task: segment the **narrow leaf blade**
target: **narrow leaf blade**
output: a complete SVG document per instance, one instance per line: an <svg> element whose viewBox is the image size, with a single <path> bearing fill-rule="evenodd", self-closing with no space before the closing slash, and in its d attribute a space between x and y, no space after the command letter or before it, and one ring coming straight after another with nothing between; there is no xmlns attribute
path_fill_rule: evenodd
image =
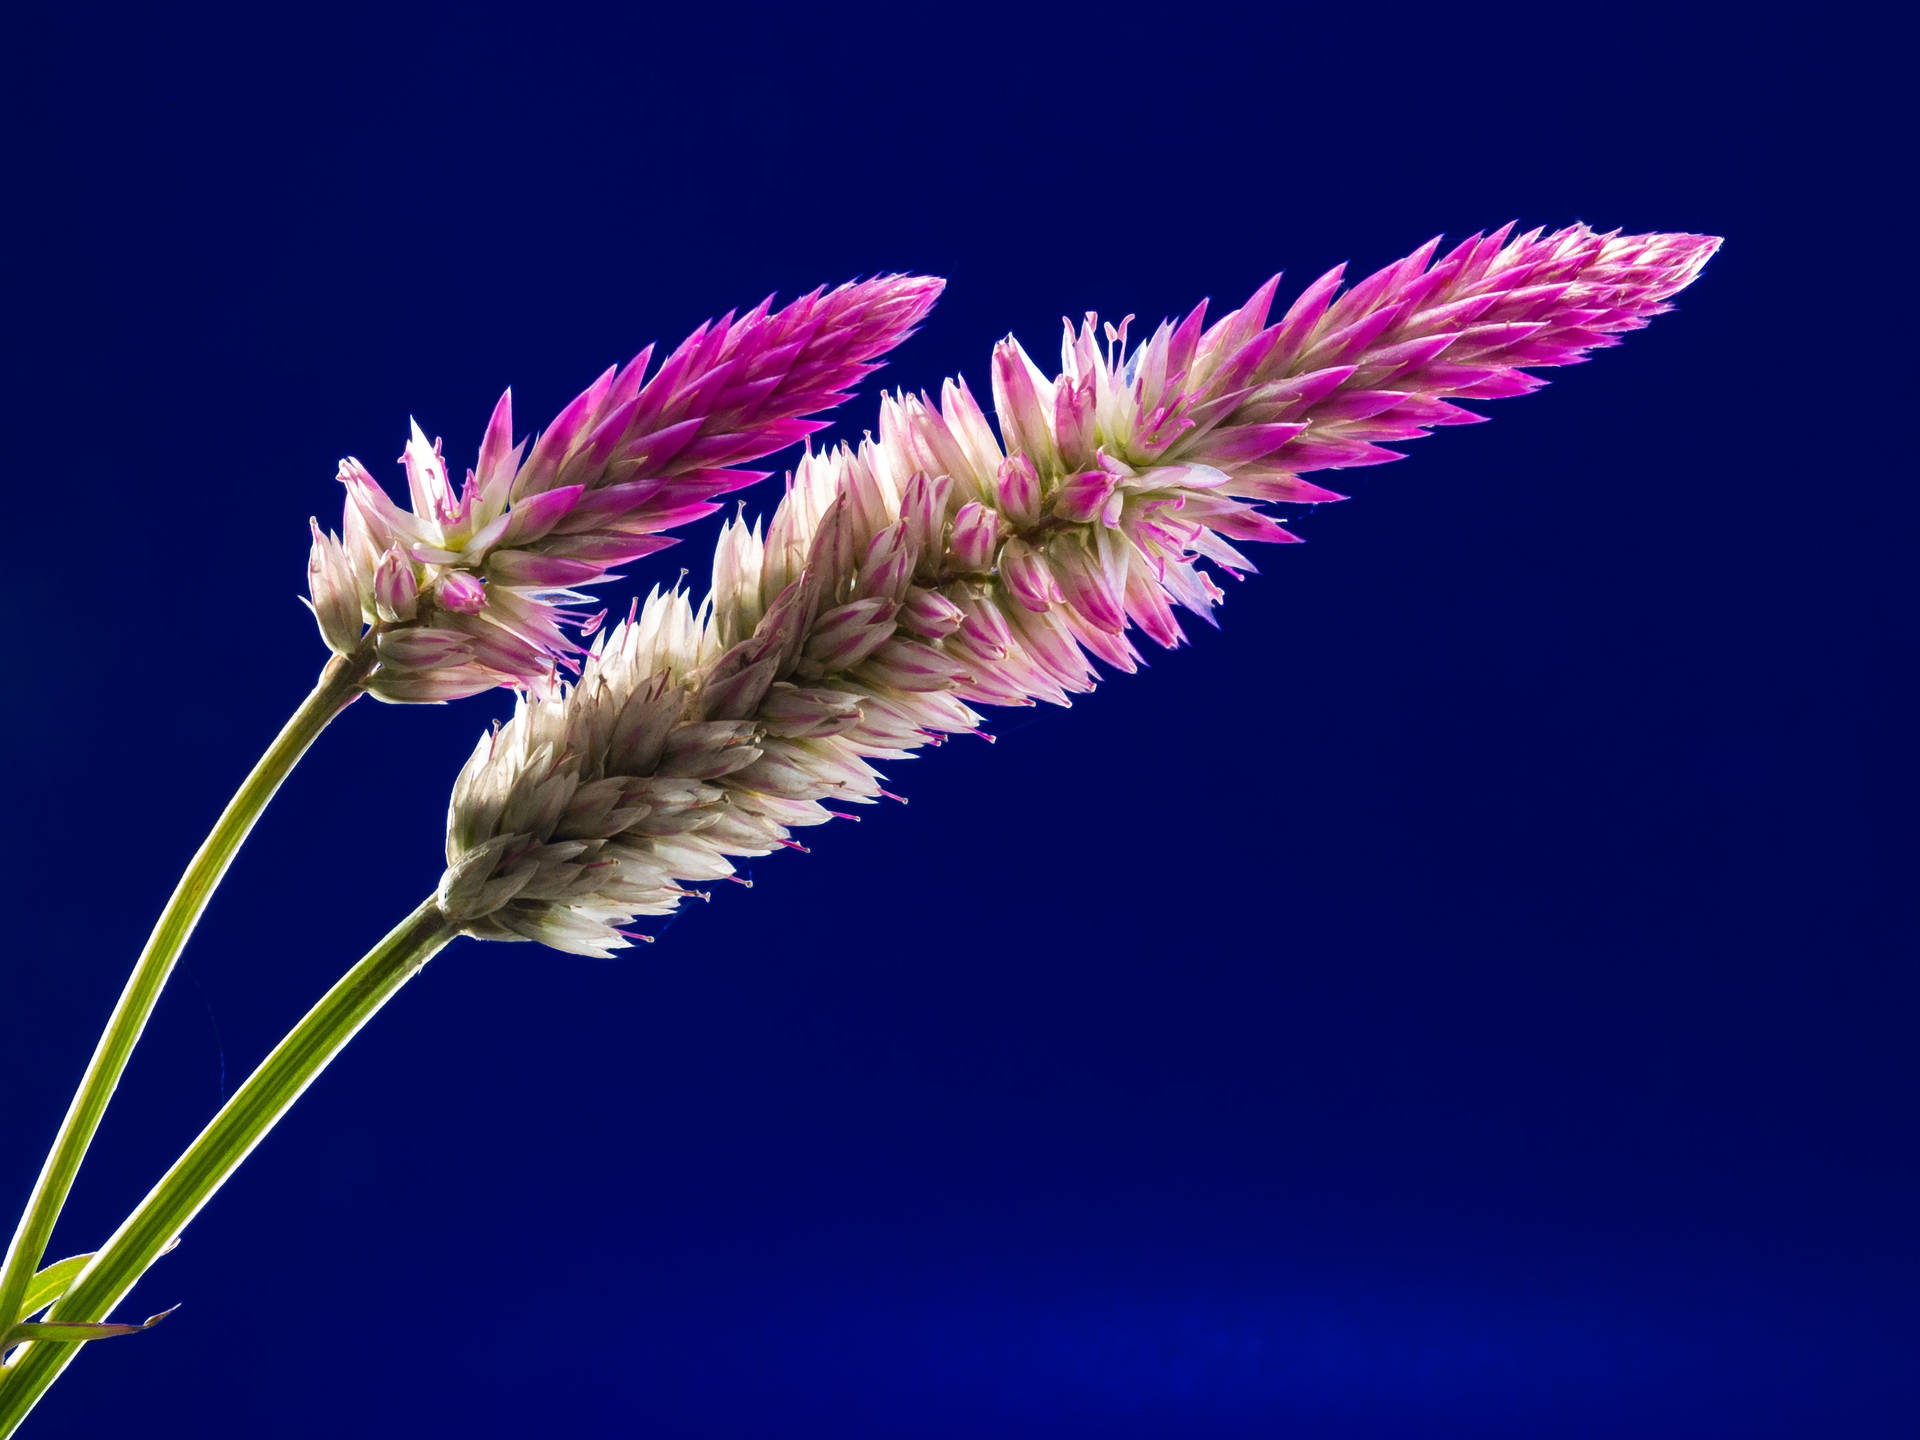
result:
<svg viewBox="0 0 1920 1440"><path fill-rule="evenodd" d="M21 1313L23 1317L29 1317L44 1309L58 1299L74 1278L92 1257L91 1252L66 1258L42 1269L30 1281Z"/></svg>
<svg viewBox="0 0 1920 1440"><path fill-rule="evenodd" d="M117 1337L139 1333L156 1325L180 1307L176 1305L138 1324L101 1322L20 1322L3 1338L8 1345L37 1340L69 1343Z"/></svg>

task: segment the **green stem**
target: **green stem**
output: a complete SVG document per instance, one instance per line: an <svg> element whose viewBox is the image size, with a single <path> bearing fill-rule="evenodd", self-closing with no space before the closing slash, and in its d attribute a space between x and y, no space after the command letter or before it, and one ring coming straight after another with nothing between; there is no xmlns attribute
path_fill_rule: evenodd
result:
<svg viewBox="0 0 1920 1440"><path fill-rule="evenodd" d="M274 793L326 725L356 697L376 658L370 643L351 656L336 656L328 662L315 686L244 781L189 864L150 935L89 1062L11 1242L0 1278L0 1333L18 1319L28 1286L45 1253L54 1225L103 1114L174 965L235 854Z"/></svg>
<svg viewBox="0 0 1920 1440"><path fill-rule="evenodd" d="M457 931L429 898L340 979L272 1051L82 1271L45 1318L54 1321L94 1320L105 1317L352 1037ZM0 1372L0 1440L12 1435L40 1397L72 1359L78 1344L38 1340L23 1345L13 1364Z"/></svg>

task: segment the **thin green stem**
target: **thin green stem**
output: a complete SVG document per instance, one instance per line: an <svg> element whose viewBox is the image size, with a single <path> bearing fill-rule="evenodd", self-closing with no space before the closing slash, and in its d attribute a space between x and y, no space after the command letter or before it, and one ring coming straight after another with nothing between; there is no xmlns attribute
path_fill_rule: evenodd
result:
<svg viewBox="0 0 1920 1440"><path fill-rule="evenodd" d="M45 1318L60 1321L104 1318L354 1035L457 931L429 898L340 979L272 1051L81 1272ZM40 1397L72 1359L78 1344L41 1340L24 1344L12 1365L0 1371L0 1440L12 1435Z"/></svg>
<svg viewBox="0 0 1920 1440"><path fill-rule="evenodd" d="M375 660L370 642L353 655L331 658L317 683L231 799L188 866L153 929L87 1066L10 1244L0 1280L0 1332L19 1319L26 1290L45 1252L55 1223L104 1112L177 959L236 853L272 796L319 734L357 695Z"/></svg>

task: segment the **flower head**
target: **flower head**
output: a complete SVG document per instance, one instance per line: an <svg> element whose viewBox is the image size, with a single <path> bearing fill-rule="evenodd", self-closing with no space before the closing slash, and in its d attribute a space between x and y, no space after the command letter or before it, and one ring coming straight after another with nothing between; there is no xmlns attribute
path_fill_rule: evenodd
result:
<svg viewBox="0 0 1920 1440"><path fill-rule="evenodd" d="M1203 329L1204 307L1124 353L1124 325L1099 345L1093 317L1066 340L1061 374L1048 378L1009 340L993 356L997 434L963 383L948 381L940 398L895 396L883 402L879 439L805 458L765 531L738 520L722 531L707 601L656 592L628 621L597 639L577 684L547 698L523 697L512 721L481 740L453 791L440 906L471 934L600 955L625 943L633 917L670 913L695 883L730 876L733 858L798 846L791 834L886 794L873 766L982 723L971 704L1061 703L1096 684L1095 658L1128 672L1138 663L1135 629L1168 646L1182 639L1175 607L1208 616L1222 594L1201 563L1233 573L1251 568L1234 542L1294 539L1259 505L1339 499L1300 475L1396 457L1376 443L1475 418L1445 398L1488 398L1538 387L1524 367L1571 362L1645 321L1694 278L1719 241L1694 235L1602 236L1578 227L1551 235L1474 237L1431 266L1433 244L1334 299L1339 271L1312 286L1277 325L1265 324L1272 283L1242 309Z"/></svg>
<svg viewBox="0 0 1920 1440"><path fill-rule="evenodd" d="M625 366L609 369L560 414L532 445L514 443L510 392L498 402L473 468L456 491L439 447L415 424L401 458L409 488L409 508L396 504L361 463L349 457L339 467L348 500L339 535L324 534L315 522L309 566L310 603L329 647L345 655L363 644L370 626L379 662L366 687L384 700L415 701L450 699L499 685L544 687L581 647L563 628L590 626L578 589L615 577L614 567L675 543L663 532L715 511L714 497L761 479L766 473L737 467L812 434L825 422L804 418L838 404L923 317L943 286L935 278L887 276L809 295L776 312L770 302L698 329L647 379L651 347Z"/></svg>

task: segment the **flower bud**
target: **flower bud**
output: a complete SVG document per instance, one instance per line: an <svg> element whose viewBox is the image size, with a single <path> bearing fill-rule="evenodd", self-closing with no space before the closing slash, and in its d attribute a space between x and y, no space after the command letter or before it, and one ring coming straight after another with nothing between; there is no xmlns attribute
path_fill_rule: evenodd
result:
<svg viewBox="0 0 1920 1440"><path fill-rule="evenodd" d="M309 607L314 613L325 642L334 653L347 654L359 644L363 630L361 604L352 566L338 538L320 531L316 520L310 520L312 539L308 571L310 596Z"/></svg>
<svg viewBox="0 0 1920 1440"><path fill-rule="evenodd" d="M1041 489L1037 472L1031 460L1022 455L1007 457L998 467L996 476L1001 508L1011 522L1021 525L1030 525L1040 518Z"/></svg>
<svg viewBox="0 0 1920 1440"><path fill-rule="evenodd" d="M1009 450L1030 457L1038 468L1053 469L1059 462L1050 425L1054 391L1019 345L1010 338L995 346L992 372L994 403Z"/></svg>
<svg viewBox="0 0 1920 1440"><path fill-rule="evenodd" d="M939 639L953 632L964 619L965 610L936 591L911 586L896 618L898 627L922 639Z"/></svg>
<svg viewBox="0 0 1920 1440"><path fill-rule="evenodd" d="M436 597L442 608L461 614L477 614L488 606L484 583L474 576L460 571L451 571L442 575L436 586Z"/></svg>
<svg viewBox="0 0 1920 1440"><path fill-rule="evenodd" d="M1052 511L1057 518L1073 523L1087 523L1099 516L1118 483L1118 476L1102 468L1095 468L1070 475L1060 483L1052 498Z"/></svg>
<svg viewBox="0 0 1920 1440"><path fill-rule="evenodd" d="M970 502L961 507L955 518L949 550L951 567L962 572L984 572L991 569L1000 531L1000 520L997 512L978 502Z"/></svg>
<svg viewBox="0 0 1920 1440"><path fill-rule="evenodd" d="M376 612L381 620L390 624L414 620L417 613L418 591L413 562L404 555L396 542L381 558L375 570L373 585Z"/></svg>
<svg viewBox="0 0 1920 1440"><path fill-rule="evenodd" d="M1014 599L1028 610L1043 611L1064 597L1047 564L1033 548L1023 540L1015 538L1009 540L1002 549L999 568L1001 577Z"/></svg>

